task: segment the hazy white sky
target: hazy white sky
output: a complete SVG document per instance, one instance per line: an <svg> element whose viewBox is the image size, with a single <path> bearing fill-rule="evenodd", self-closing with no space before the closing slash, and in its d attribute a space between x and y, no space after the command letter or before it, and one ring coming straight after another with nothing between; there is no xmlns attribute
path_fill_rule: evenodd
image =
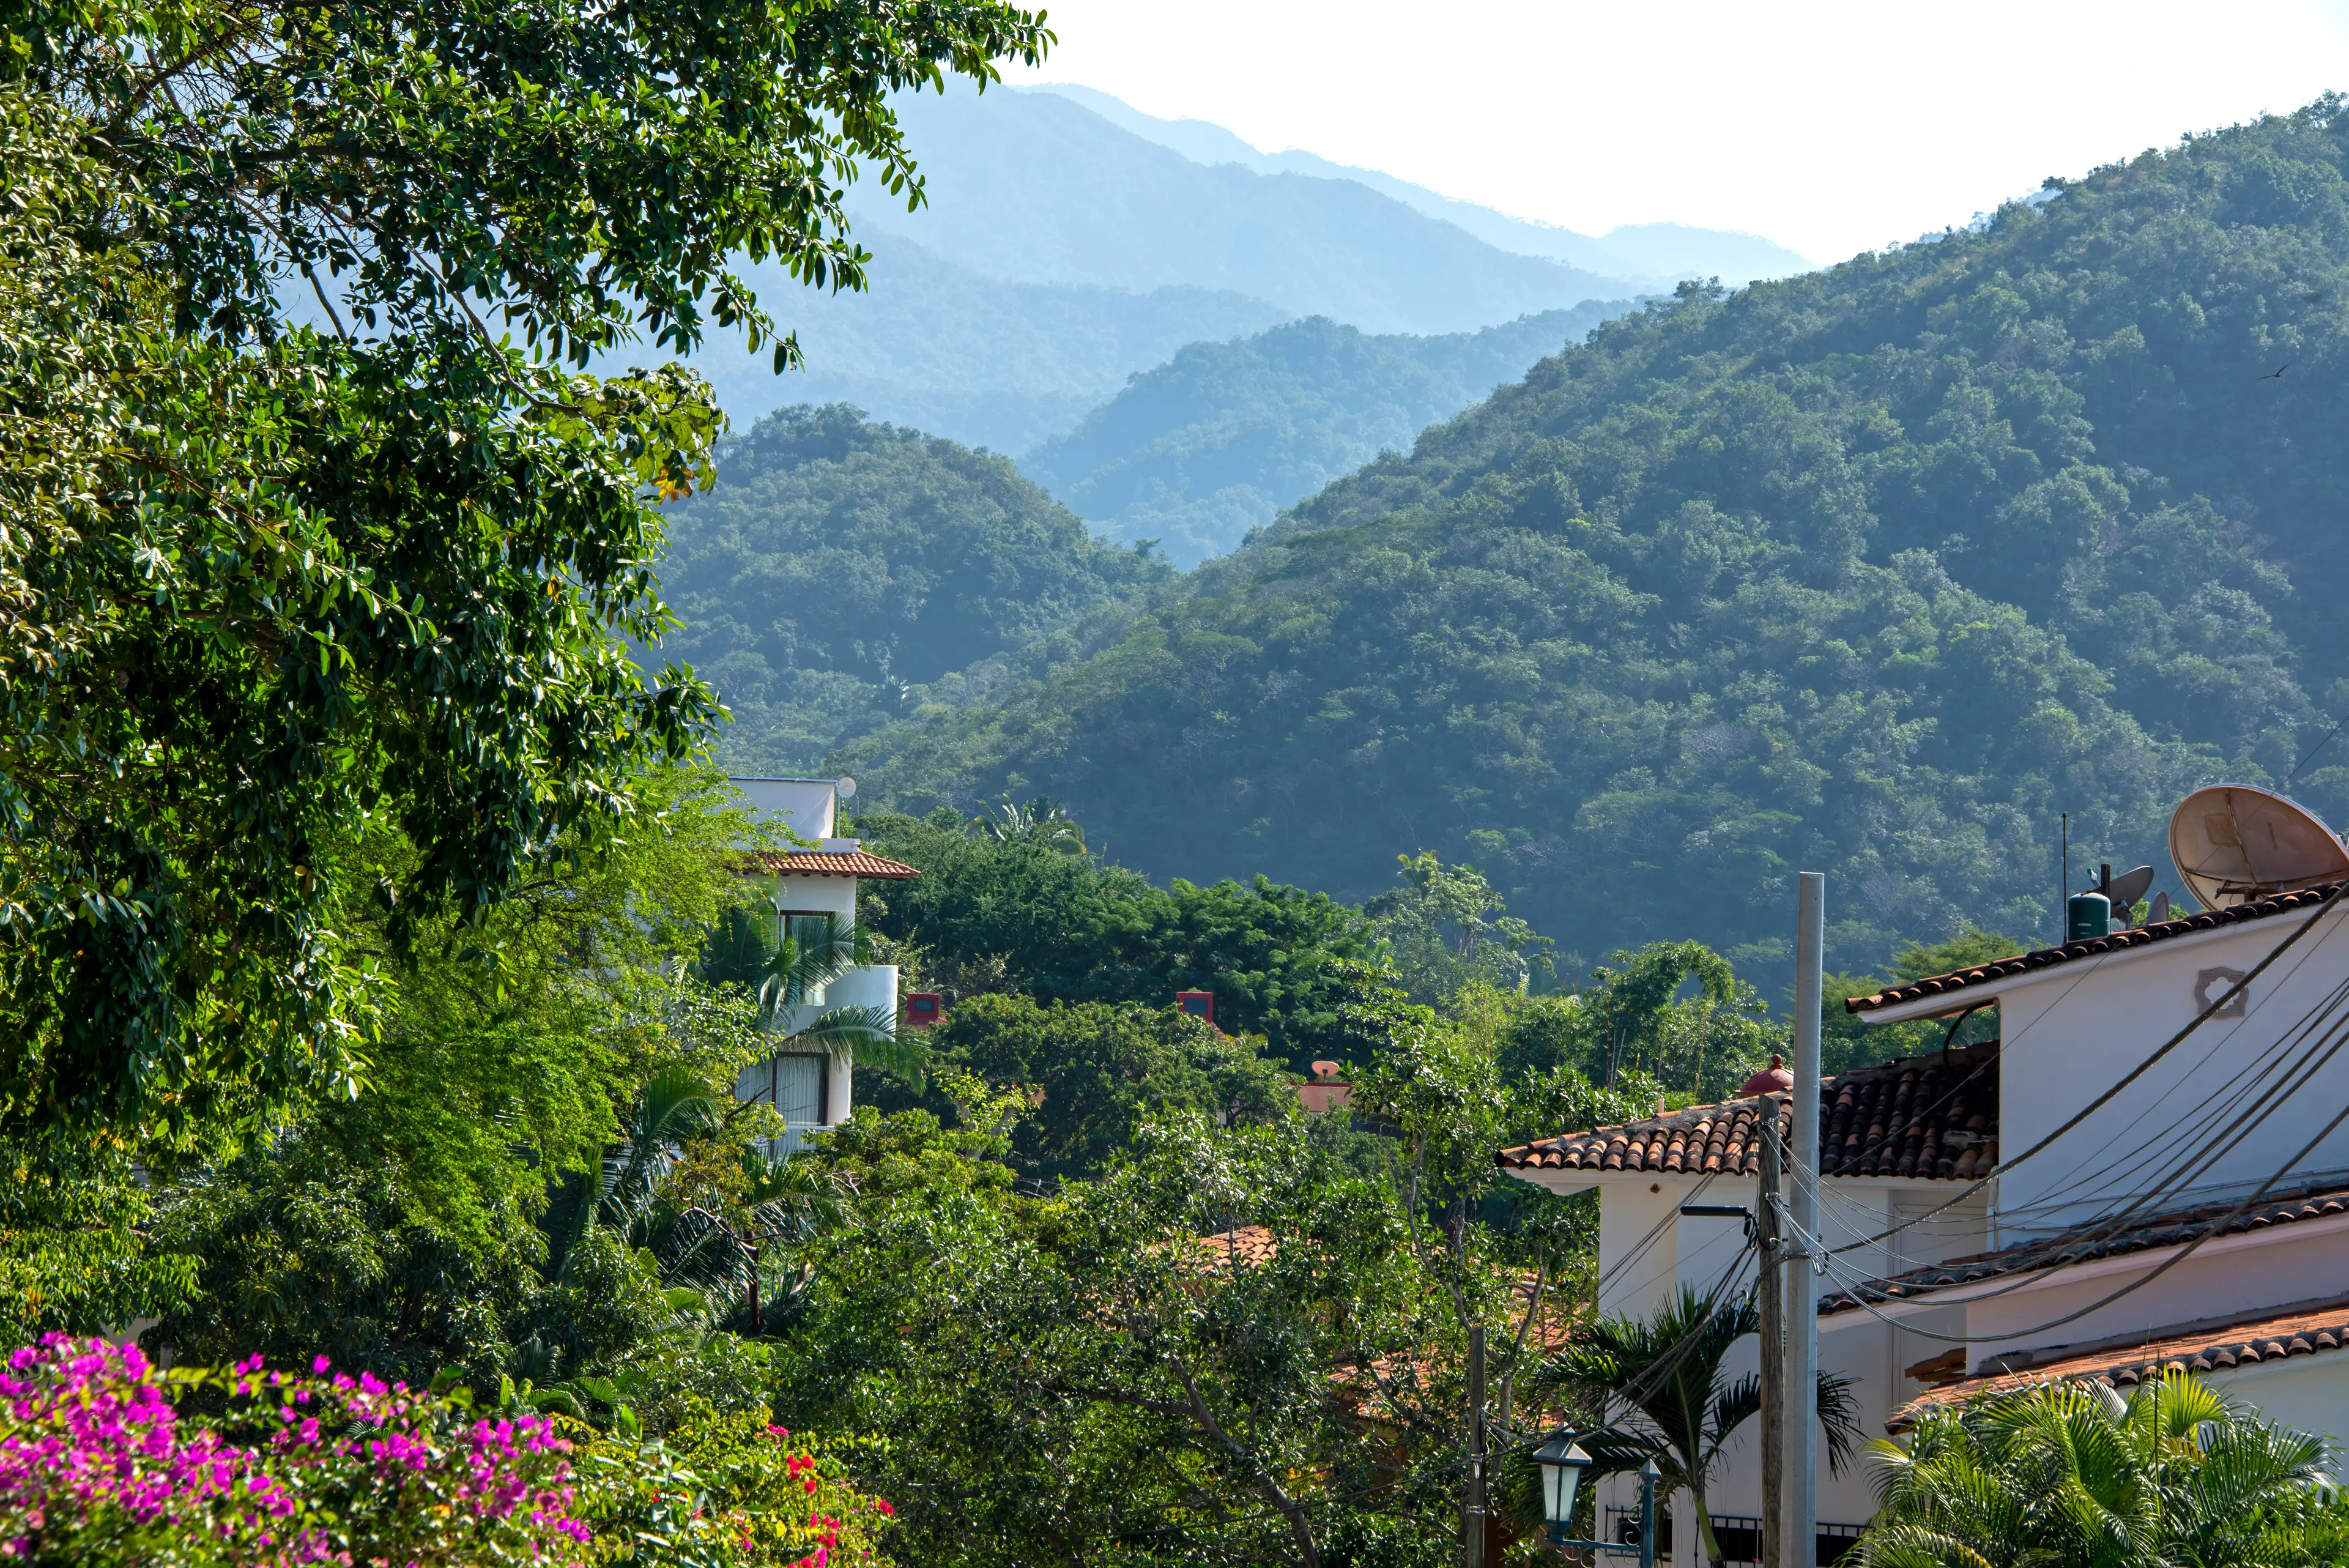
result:
<svg viewBox="0 0 2349 1568"><path fill-rule="evenodd" d="M1061 47L1040 71L1007 73L1010 80L1081 82L1161 117L1212 119L1268 151L1295 148L1395 174L1455 196L1594 234L1621 223L1669 220L1761 233L1823 262L1964 220L2061 175L2349 86L2349 0L1945 1L1936 5L1836 0L1686 0L1666 6L1548 0L1453 0L1437 5L1359 0L1046 0Z"/></svg>

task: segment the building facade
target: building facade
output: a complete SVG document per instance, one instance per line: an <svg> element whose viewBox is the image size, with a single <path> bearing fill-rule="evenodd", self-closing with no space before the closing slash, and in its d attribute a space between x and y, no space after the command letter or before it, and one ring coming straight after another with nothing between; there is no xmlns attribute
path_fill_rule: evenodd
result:
<svg viewBox="0 0 2349 1568"><path fill-rule="evenodd" d="M791 929L826 924L837 929L854 924L860 880L907 880L920 875L914 867L864 852L860 840L837 836L843 781L779 778L735 778L730 781L754 816L782 827L811 846L758 850L745 857L743 874L756 879L774 925L770 940ZM775 1054L741 1070L735 1087L738 1100L766 1100L781 1114L790 1130L769 1151L771 1158L796 1148L807 1134L844 1121L853 1108L853 1051L792 1047L792 1037L834 1008L883 1009L894 1033L901 1004L896 965L856 965L778 1012L775 1028L781 1043Z"/></svg>
<svg viewBox="0 0 2349 1568"><path fill-rule="evenodd" d="M1819 1363L1851 1383L1865 1438L1901 1434L1930 1406L2059 1377L2096 1378L2125 1392L2162 1366L2189 1366L2270 1417L2334 1439L2348 1438L2349 1338L2349 904L2331 884L2065 944L1851 1001L1860 1019L1884 1023L1995 1011L1997 1040L1823 1079L1811 1097L1776 1092L1561 1137L1498 1154L1509 1174L1557 1191L1600 1191L1600 1310L1646 1316L1682 1286L1736 1288L1754 1270L1736 1219L1681 1214L1682 1204L1753 1205L1763 1116L1790 1129L1797 1098L1821 1119ZM1874 1512L1877 1474L1865 1461L1836 1475L1823 1460L1818 1483L1822 1563L1830 1562ZM1732 1447L1708 1500L1729 1528L1760 1512L1759 1431L1750 1427ZM1675 1559L1690 1563L1695 1522L1685 1493L1674 1501ZM1756 1344L1748 1338L1733 1359L1732 1376L1755 1369Z"/></svg>

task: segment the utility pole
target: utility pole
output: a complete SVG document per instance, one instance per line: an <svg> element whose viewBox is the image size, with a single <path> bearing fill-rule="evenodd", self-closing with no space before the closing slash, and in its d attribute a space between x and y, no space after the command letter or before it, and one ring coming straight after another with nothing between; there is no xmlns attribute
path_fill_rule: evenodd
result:
<svg viewBox="0 0 2349 1568"><path fill-rule="evenodd" d="M1760 1255L1758 1291L1761 1323L1760 1345L1762 1505L1761 1568L1784 1568L1783 1453L1785 1446L1783 1263L1778 1210L1781 1184L1781 1136L1775 1096L1765 1096L1761 1109L1760 1169L1755 1213L1756 1239Z"/></svg>
<svg viewBox="0 0 2349 1568"><path fill-rule="evenodd" d="M1781 1310L1784 1317L1785 1482L1781 1499L1785 1535L1779 1568L1815 1568L1816 1558L1817 1338L1816 1279L1812 1255L1819 1231L1817 1191L1820 1167L1821 1050L1825 878L1823 873L1799 874L1793 1076L1790 1096L1793 1175L1789 1216L1794 1232L1785 1251Z"/></svg>
<svg viewBox="0 0 2349 1568"><path fill-rule="evenodd" d="M1463 1558L1464 1568L1485 1568L1485 1328L1481 1323L1469 1327L1468 1398L1469 1407L1466 1501L1463 1511Z"/></svg>

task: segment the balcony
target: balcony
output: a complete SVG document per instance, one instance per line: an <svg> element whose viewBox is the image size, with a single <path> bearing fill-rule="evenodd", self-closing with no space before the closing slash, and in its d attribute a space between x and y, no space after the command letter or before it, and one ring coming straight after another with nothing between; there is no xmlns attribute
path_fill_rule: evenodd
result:
<svg viewBox="0 0 2349 1568"><path fill-rule="evenodd" d="M832 1010L849 1007L882 1009L894 1034L897 1010L898 971L895 965L866 965L850 969L821 989L812 999L777 1010L775 1030L781 1037L775 1054L741 1070L735 1088L738 1100L762 1100L774 1105L786 1122L786 1134L763 1145L768 1158L780 1158L802 1147L808 1135L844 1121L853 1107L853 1053L834 1054L816 1045L794 1050L790 1038Z"/></svg>

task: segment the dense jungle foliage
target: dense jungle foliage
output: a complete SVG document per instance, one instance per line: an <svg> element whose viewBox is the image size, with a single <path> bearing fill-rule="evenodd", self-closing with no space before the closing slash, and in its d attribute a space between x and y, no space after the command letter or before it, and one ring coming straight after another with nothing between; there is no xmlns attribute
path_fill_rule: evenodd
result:
<svg viewBox="0 0 2349 1568"><path fill-rule="evenodd" d="M1163 561L1094 539L1082 521L1018 473L1008 460L908 430L866 421L856 410L833 405L785 409L721 449L713 487L668 511L662 586L684 624L659 645L660 657L688 659L719 688L735 718L719 745L737 774L802 774L839 742L872 731L907 710L918 687L933 701L974 695L1112 640L1141 592L1173 576Z"/></svg>
<svg viewBox="0 0 2349 1568"><path fill-rule="evenodd" d="M932 708L840 759L903 808L1032 788L1061 796L1146 873L1212 876L1243 866L1356 899L1378 891L1395 854L1424 846L1478 866L1533 925L1583 953L1692 934L1748 963L1785 950L1796 867L1830 871L1830 965L1874 969L1905 939L1951 937L1974 921L2030 940L2054 933L2059 812L2071 813L2073 868L2161 859L2165 815L2188 788L2220 778L2282 783L2337 822L2349 816L2349 750L2299 763L2349 701L2349 659L2326 632L2349 539L2339 524L2349 459L2349 109L2330 99L2063 181L1972 229L1732 294L1692 286L1537 367L1520 385L1319 493L1111 648L976 711Z"/></svg>

